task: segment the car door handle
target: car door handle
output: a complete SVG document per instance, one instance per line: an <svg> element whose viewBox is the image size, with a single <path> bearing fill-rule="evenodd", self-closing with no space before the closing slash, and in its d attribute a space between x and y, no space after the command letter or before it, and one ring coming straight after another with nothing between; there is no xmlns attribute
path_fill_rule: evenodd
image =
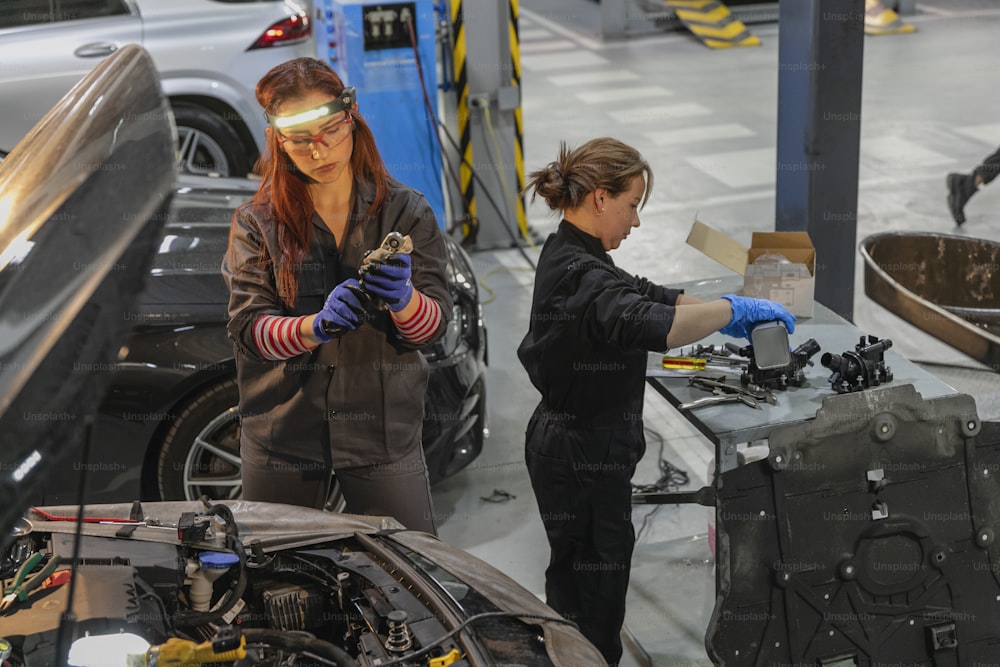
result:
<svg viewBox="0 0 1000 667"><path fill-rule="evenodd" d="M79 47L74 51L74 55L81 57L103 57L113 54L118 48L118 44L107 42L96 42L83 45Z"/></svg>

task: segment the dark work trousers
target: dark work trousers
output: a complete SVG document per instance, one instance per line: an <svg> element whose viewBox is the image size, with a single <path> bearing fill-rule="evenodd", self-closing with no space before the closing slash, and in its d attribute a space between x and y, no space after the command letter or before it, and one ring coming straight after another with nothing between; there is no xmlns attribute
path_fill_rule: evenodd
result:
<svg viewBox="0 0 1000 667"><path fill-rule="evenodd" d="M994 180L1000 172L1000 147L998 150L983 160L983 162L974 169L974 174L980 177L983 184L987 184Z"/></svg>
<svg viewBox="0 0 1000 667"><path fill-rule="evenodd" d="M409 529L436 534L435 520L429 486L429 480L422 447L417 447L397 461L366 466L333 470L327 463L278 456L268 449L255 446L244 438L241 443L243 498L249 500L282 503L317 508L323 508L330 487L331 477L335 474L347 503L347 512L361 514L393 517Z"/></svg>
<svg viewBox="0 0 1000 667"><path fill-rule="evenodd" d="M622 653L620 634L623 621L635 535L631 519L631 478L646 447L641 420L633 420L613 430L574 428L559 413L551 413L540 406L531 417L526 432L526 463L551 550L545 585L547 604L567 619L578 624L582 632L603 654L609 665L617 665Z"/></svg>

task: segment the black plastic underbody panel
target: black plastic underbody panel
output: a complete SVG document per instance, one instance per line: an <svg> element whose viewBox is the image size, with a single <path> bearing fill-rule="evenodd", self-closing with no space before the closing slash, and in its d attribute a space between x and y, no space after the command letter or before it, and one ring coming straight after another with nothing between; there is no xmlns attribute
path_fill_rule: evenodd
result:
<svg viewBox="0 0 1000 667"><path fill-rule="evenodd" d="M774 428L769 437L770 457L723 472L717 500L718 598L705 640L709 654L716 665L863 665L990 665L1000 651L1000 422L979 422L973 398L962 394L924 401L910 384L829 397L810 422Z"/></svg>

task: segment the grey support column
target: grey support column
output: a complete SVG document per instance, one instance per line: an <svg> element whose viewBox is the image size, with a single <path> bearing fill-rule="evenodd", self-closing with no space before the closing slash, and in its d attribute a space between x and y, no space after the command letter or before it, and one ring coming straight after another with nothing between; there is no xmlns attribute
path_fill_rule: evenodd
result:
<svg viewBox="0 0 1000 667"><path fill-rule="evenodd" d="M524 216L519 171L523 173L523 157L520 150L518 120L520 101L519 73L516 69L511 37L514 31L511 0L467 0L463 3L465 38L467 50L466 69L468 93L469 138L473 163L478 177L474 182L474 212L479 224L474 244L477 250L516 246L522 242L518 221Z"/></svg>
<svg viewBox="0 0 1000 667"><path fill-rule="evenodd" d="M815 299L848 320L852 320L856 250L861 96L862 86L864 0L797 0L779 4L779 60L776 208L776 231L808 231L817 251Z"/></svg>
<svg viewBox="0 0 1000 667"><path fill-rule="evenodd" d="M606 40L622 39L626 37L626 0L599 0L600 4L601 32L602 38Z"/></svg>

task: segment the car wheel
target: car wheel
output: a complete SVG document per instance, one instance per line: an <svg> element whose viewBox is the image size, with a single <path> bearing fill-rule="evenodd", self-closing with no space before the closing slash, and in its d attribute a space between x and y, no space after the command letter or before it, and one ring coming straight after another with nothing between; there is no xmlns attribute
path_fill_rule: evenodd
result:
<svg viewBox="0 0 1000 667"><path fill-rule="evenodd" d="M240 498L242 493L241 466L239 451L240 429L238 415L238 388L235 380L230 379L209 388L174 411L170 426L162 440L157 468L157 483L160 496L163 500L195 500L203 496L218 500ZM347 506L335 477L324 509L331 511L342 511Z"/></svg>
<svg viewBox="0 0 1000 667"><path fill-rule="evenodd" d="M216 174L223 177L233 176L240 177L245 176L248 162L247 152L235 130L216 114L198 106L177 103L172 106L179 139L178 168L183 173L201 175Z"/></svg>

